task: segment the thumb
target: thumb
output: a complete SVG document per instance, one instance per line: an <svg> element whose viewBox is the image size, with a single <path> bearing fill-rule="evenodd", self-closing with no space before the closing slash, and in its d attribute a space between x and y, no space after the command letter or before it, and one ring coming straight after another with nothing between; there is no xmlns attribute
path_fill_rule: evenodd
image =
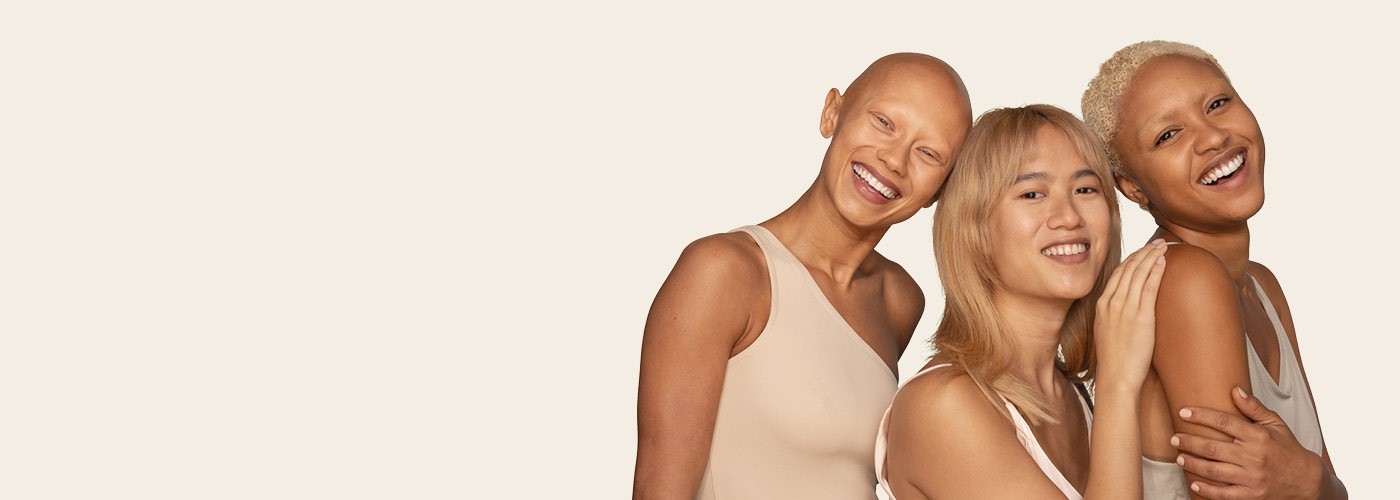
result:
<svg viewBox="0 0 1400 500"><path fill-rule="evenodd" d="M1279 415L1262 404L1260 400L1245 392L1242 388L1237 387L1232 391L1232 400L1241 413L1255 423L1268 426L1279 425L1286 426Z"/></svg>

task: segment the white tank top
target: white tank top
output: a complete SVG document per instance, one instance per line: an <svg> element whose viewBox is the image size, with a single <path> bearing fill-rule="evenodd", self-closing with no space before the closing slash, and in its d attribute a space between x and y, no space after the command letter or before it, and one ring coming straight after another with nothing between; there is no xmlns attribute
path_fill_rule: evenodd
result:
<svg viewBox="0 0 1400 500"><path fill-rule="evenodd" d="M1068 500L1082 500L1082 496L1070 483L1053 463L1036 439L1029 424L1015 407L1003 397L1003 401L1012 418L1018 440L1039 467L1044 475L1052 481ZM888 408L880 424L875 445L875 468L878 481L887 498L891 500L895 499L888 481L885 469L887 458L887 428L890 414ZM1087 427L1092 435L1092 413L1082 394L1076 391L1084 413ZM913 376L910 380L939 368L951 366L948 362L926 368Z"/></svg>

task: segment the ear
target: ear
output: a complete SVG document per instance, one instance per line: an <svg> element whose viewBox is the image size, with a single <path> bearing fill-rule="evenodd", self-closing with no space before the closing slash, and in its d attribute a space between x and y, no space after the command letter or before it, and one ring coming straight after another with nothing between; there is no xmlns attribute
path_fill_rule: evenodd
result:
<svg viewBox="0 0 1400 500"><path fill-rule="evenodd" d="M1132 179L1125 175L1120 175L1115 178L1119 190L1131 201L1145 209L1149 201L1148 197Z"/></svg>
<svg viewBox="0 0 1400 500"><path fill-rule="evenodd" d="M824 138L831 138L834 132L840 112L840 108L843 95L836 89L832 87L827 94L821 114L819 125L819 131Z"/></svg>

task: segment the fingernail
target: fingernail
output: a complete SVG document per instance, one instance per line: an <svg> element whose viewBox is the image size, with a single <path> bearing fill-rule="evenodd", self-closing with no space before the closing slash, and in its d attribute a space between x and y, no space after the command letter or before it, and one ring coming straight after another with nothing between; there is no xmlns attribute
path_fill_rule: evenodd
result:
<svg viewBox="0 0 1400 500"><path fill-rule="evenodd" d="M1179 446L1179 438L1176 436L1172 436L1170 440L1171 446L1175 447Z"/></svg>
<svg viewBox="0 0 1400 500"><path fill-rule="evenodd" d="M1236 387L1235 386L1235 390L1239 397L1243 398L1244 399L1248 399L1248 396L1242 388Z"/></svg>
<svg viewBox="0 0 1400 500"><path fill-rule="evenodd" d="M1157 238L1152 241L1152 244L1160 246L1161 245L1165 244L1165 239L1163 238Z"/></svg>
<svg viewBox="0 0 1400 500"><path fill-rule="evenodd" d="M1185 463L1184 457L1183 455L1179 455L1176 459L1176 464L1180 466L1184 467L1184 461Z"/></svg>
<svg viewBox="0 0 1400 500"><path fill-rule="evenodd" d="M1192 491L1195 492L1199 493L1200 489L1200 487L1198 483L1192 482L1191 487Z"/></svg>
<svg viewBox="0 0 1400 500"><path fill-rule="evenodd" d="M1164 256L1159 256L1156 260L1156 264L1164 264L1165 262L1165 256L1163 255Z"/></svg>
<svg viewBox="0 0 1400 500"><path fill-rule="evenodd" d="M1179 413L1182 418L1189 418L1193 415L1192 414L1191 410L1183 408L1184 409L1181 409Z"/></svg>

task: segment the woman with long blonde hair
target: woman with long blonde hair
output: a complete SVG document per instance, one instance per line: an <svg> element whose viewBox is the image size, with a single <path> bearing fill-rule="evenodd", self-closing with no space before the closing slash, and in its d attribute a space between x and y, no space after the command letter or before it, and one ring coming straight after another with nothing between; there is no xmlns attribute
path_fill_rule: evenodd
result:
<svg viewBox="0 0 1400 500"><path fill-rule="evenodd" d="M891 498L1138 498L1142 492L1139 473L1138 392L1152 354L1155 293L1164 268L1165 245L1157 240L1132 254L1120 265L1119 217L1111 175L1102 147L1080 120L1060 109L1046 104L989 111L978 119L946 184L934 220L934 249L945 294L945 313L932 341L937 355L899 390L877 436L876 475ZM1081 383L1096 376L1097 412L1093 416Z"/></svg>

